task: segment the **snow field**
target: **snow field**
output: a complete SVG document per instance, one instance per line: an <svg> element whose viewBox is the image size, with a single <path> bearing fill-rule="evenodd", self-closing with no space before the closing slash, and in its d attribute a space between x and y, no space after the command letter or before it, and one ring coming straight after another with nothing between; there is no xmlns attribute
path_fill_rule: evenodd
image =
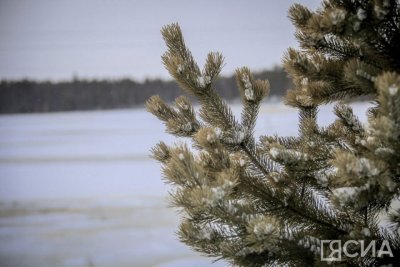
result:
<svg viewBox="0 0 400 267"><path fill-rule="evenodd" d="M170 144L176 140L165 133L162 123L144 110L125 110L76 112L67 112L44 114L0 115L0 265L6 267L43 266L164 266L225 266L224 262L211 263L212 259L201 257L179 242L174 234L180 217L175 210L167 207L168 186L163 183L160 172L160 165L149 157L151 147L161 139ZM255 135L268 134L297 135L298 112L276 101L262 105ZM322 126L334 121L331 105L320 109L319 121ZM354 103L353 108L364 122L367 103ZM234 114L240 114L240 107L233 105Z"/></svg>

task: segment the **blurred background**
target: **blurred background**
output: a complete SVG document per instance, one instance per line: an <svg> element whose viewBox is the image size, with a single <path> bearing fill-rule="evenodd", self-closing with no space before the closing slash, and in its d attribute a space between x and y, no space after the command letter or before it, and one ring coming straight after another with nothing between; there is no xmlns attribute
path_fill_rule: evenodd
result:
<svg viewBox="0 0 400 267"><path fill-rule="evenodd" d="M226 58L226 66L216 86L223 97L230 102L235 113L240 114L239 97L232 74L236 67L248 66L261 78L268 78L271 83L271 96L261 108L256 134L297 135L297 112L281 104L281 97L291 85L281 65L281 58L289 46L297 47L294 37L294 28L287 17L287 10L295 1L290 0L276 1L255 0L219 1L149 0L145 1L47 0L0 0L0 267L51 266L227 266L222 260L212 264L212 259L196 254L179 242L175 234L179 221L179 213L168 206L168 186L163 183L159 164L149 157L151 147L161 140L171 144L177 140L164 133L163 125L144 110L144 103L152 94L158 94L170 102L181 93L162 66L160 58L165 48L160 32L161 27L172 22L179 22L187 43L201 67L208 51L221 51ZM333 118L328 107L320 112L321 123L326 123ZM313 9L319 6L319 0L297 1ZM363 110L364 104L355 107L356 112Z"/></svg>

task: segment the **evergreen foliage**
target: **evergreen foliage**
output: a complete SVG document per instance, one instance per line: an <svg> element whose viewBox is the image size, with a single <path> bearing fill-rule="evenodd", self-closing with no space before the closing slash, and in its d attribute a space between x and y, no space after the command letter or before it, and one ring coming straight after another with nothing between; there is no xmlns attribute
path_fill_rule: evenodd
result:
<svg viewBox="0 0 400 267"><path fill-rule="evenodd" d="M223 259L236 266L396 266L400 258L400 208L393 203L399 202L400 165L400 2L392 0L325 0L321 8L314 12L298 4L291 7L288 15L298 30L296 34L301 50L289 49L284 58L284 65L293 80L294 88L287 93L285 100L287 104L299 109L299 135L295 137L261 136L260 140L255 140L253 133L261 101L269 92L269 82L255 79L247 67L236 70L236 80L243 103L241 118L235 118L230 108L216 93L214 84L223 65L223 56L218 53L210 53L203 68L199 67L185 43L178 24L166 25L161 31L169 50L161 57L164 65L183 90L197 98L201 106L197 115L187 98L179 97L173 106L167 105L160 97L154 96L147 101L147 109L164 122L169 133L191 139L191 148L186 144L169 146L162 142L153 149L153 157L162 163L164 177L172 186L172 203L183 211L179 234L180 240L203 254ZM351 257L342 254L342 262L321 262L321 240L364 240L367 245L373 239L378 246L388 239L394 257L374 257L370 255ZM353 114L351 106L345 103L350 97L369 95L374 99L368 112L368 123L364 124ZM337 101L334 109L337 119L327 127L317 125L318 106ZM351 252L361 251L358 243L347 246Z"/></svg>

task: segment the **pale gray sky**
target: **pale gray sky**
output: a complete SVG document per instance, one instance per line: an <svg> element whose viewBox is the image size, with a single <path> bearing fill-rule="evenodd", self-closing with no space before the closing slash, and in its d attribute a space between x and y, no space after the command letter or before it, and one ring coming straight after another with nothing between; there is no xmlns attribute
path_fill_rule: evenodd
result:
<svg viewBox="0 0 400 267"><path fill-rule="evenodd" d="M74 75L87 78L116 78L127 77L140 80L145 78L168 77L160 61L160 56L166 50L159 30L163 25L173 22L179 22L187 43L197 60L201 65L208 51L221 51L226 59L226 65L223 74L231 74L235 68L246 65L254 70L260 70L280 63L283 54L287 47L297 45L293 35L294 29L287 17L287 10L292 3L298 2L314 9L320 5L321 0L238 0L234 1L220 0L187 1L182 0L46 0L0 0L0 79L16 79L23 78L60 80L70 79Z"/></svg>

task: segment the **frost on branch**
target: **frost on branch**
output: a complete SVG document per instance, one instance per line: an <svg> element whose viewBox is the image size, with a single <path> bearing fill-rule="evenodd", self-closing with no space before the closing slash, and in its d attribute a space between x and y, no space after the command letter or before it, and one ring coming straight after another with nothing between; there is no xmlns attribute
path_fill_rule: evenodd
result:
<svg viewBox="0 0 400 267"><path fill-rule="evenodd" d="M389 93L391 96L395 96L397 94L398 90L398 86L394 84L393 84L389 86L388 89Z"/></svg>
<svg viewBox="0 0 400 267"><path fill-rule="evenodd" d="M249 75L244 74L242 78L242 81L244 85L245 89L245 92L244 90L246 100L251 101L255 100L254 99L254 94L253 90L252 85L248 76Z"/></svg>
<svg viewBox="0 0 400 267"><path fill-rule="evenodd" d="M362 8L358 8L357 11L357 16L358 20L362 21L367 18L366 11Z"/></svg>
<svg viewBox="0 0 400 267"><path fill-rule="evenodd" d="M346 17L346 11L341 9L334 9L330 14L331 23L334 25L337 25L343 22L345 22L344 21Z"/></svg>

